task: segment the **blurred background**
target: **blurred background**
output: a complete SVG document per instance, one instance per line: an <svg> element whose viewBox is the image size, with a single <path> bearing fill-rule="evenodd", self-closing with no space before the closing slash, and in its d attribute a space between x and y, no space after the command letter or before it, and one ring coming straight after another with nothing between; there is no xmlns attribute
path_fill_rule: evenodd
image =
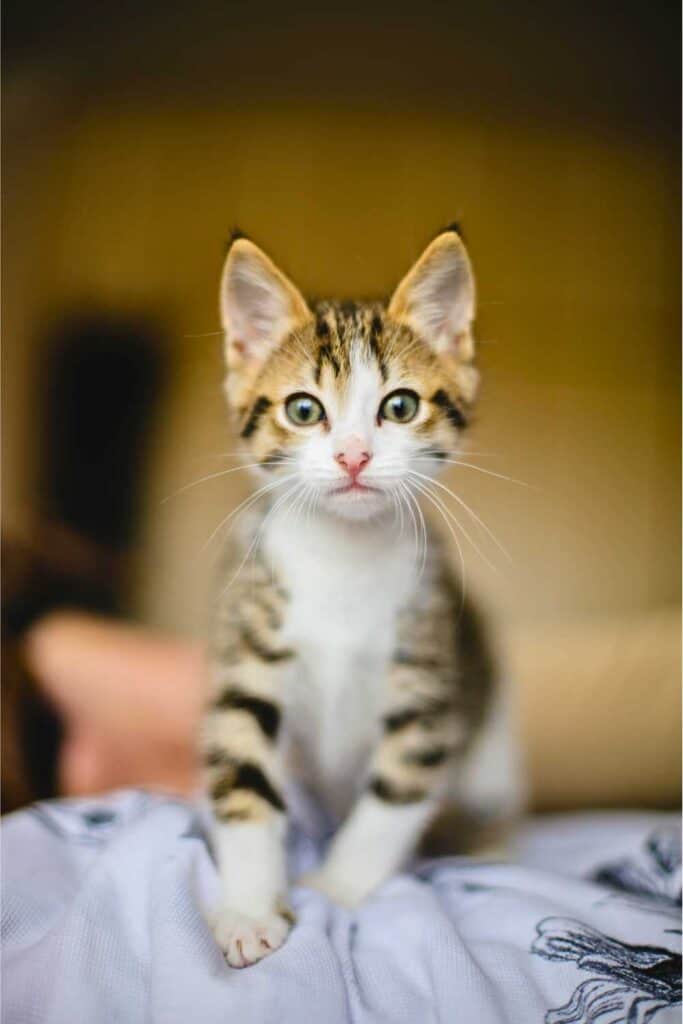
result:
<svg viewBox="0 0 683 1024"><path fill-rule="evenodd" d="M519 688L519 708L537 807L614 803L668 805L679 800L680 730L680 10L670 3L462 3L303 5L224 3L8 3L4 5L3 118L3 478L5 535L81 578L79 604L193 638L204 634L216 545L200 550L219 520L250 491L245 473L218 477L166 500L186 484L227 466L221 454L236 449L222 404L217 285L226 238L236 224L266 249L308 295L386 295L438 229L456 218L462 225L478 278L482 396L470 442L473 464L527 482L526 487L463 467L445 479L482 518L512 557L508 563L485 532L473 530L494 571L464 542L468 579L495 621Z"/></svg>

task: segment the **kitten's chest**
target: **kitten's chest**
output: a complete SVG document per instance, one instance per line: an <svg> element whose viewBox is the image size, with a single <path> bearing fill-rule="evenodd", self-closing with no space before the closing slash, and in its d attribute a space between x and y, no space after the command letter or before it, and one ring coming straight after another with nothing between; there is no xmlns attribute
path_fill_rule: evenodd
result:
<svg viewBox="0 0 683 1024"><path fill-rule="evenodd" d="M350 799L378 735L378 727L384 696L387 664L394 645L396 614L411 592L412 562L401 544L389 545L381 535L355 535L346 528L336 530L315 524L299 532L283 523L280 530L274 528L267 540L267 550L280 572L288 597L285 627L286 640L299 654L286 679L285 701L288 720L305 774L334 810L342 810Z"/></svg>
<svg viewBox="0 0 683 1024"><path fill-rule="evenodd" d="M286 515L270 524L264 540L264 550L287 593L286 635L303 655L322 650L377 657L391 648L391 633L398 609L407 602L414 585L414 560L411 548L404 539L377 527L371 530L364 524L338 523L325 517L290 524Z"/></svg>

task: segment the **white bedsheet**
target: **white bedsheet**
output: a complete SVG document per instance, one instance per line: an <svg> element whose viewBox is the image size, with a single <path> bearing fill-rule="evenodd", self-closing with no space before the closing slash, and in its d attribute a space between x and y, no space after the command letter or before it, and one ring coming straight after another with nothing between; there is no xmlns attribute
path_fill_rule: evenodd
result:
<svg viewBox="0 0 683 1024"><path fill-rule="evenodd" d="M124 791L95 800L47 802L7 817L2 832L3 985L2 1020L8 1024L98 1024L104 1022L167 1024L290 1024L428 1024L436 1021L457 1024L549 1024L680 1021L680 833L678 816L654 814L586 814L531 820L520 833L516 863L487 863L457 857L424 863L386 883L358 912L350 913L332 905L316 892L294 888L292 897L299 919L283 949L251 968L236 971L225 964L199 909L212 904L218 893L216 872L204 837L203 814L196 806L140 792ZM321 849L320 827L307 815L292 831L290 853L293 870L310 867Z"/></svg>

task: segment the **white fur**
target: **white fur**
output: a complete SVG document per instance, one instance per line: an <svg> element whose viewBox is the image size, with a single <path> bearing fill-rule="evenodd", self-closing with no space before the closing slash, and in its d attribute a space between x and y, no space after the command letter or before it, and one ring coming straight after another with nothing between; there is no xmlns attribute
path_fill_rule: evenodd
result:
<svg viewBox="0 0 683 1024"><path fill-rule="evenodd" d="M401 536L389 519L357 524L325 514L296 518L283 511L269 522L264 543L267 555L280 570L290 594L283 641L297 648L299 659L285 679L287 724L297 748L297 760L307 764L320 785L320 796L334 816L343 817L363 780L361 769L377 740L386 666L393 645L396 612L414 585L414 553L412 540Z"/></svg>
<svg viewBox="0 0 683 1024"><path fill-rule="evenodd" d="M284 820L280 815L263 823L241 823L238 827L217 823L214 827L214 847L223 889L223 899L211 921L213 932L228 962L232 967L246 967L280 947L291 926L276 910L286 891L286 878L283 846Z"/></svg>
<svg viewBox="0 0 683 1024"><path fill-rule="evenodd" d="M258 918L270 913L280 897L286 892L286 877L282 841L284 833L284 822L281 816L269 819L266 823L242 823L237 827L216 823L214 830L214 844L223 890L224 903L234 911Z"/></svg>
<svg viewBox="0 0 683 1024"><path fill-rule="evenodd" d="M376 887L392 875L410 855L435 809L434 803L427 801L401 806L389 806L371 793L363 795L334 838L323 866L317 871L303 879L302 883L322 891L334 901L348 907L354 907L368 897Z"/></svg>

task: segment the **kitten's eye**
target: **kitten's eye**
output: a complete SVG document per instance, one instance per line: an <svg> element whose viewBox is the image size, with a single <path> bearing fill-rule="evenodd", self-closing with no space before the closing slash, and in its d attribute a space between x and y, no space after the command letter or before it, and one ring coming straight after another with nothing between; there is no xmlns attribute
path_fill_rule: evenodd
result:
<svg viewBox="0 0 683 1024"><path fill-rule="evenodd" d="M414 419L418 411L420 401L418 396L413 390L404 389L393 392L384 399L380 407L379 414L380 418L399 423L407 423Z"/></svg>
<svg viewBox="0 0 683 1024"><path fill-rule="evenodd" d="M290 396L285 403L285 412L292 423L299 426L309 426L315 424L326 418L324 408L318 400L312 396L304 393L300 393Z"/></svg>

